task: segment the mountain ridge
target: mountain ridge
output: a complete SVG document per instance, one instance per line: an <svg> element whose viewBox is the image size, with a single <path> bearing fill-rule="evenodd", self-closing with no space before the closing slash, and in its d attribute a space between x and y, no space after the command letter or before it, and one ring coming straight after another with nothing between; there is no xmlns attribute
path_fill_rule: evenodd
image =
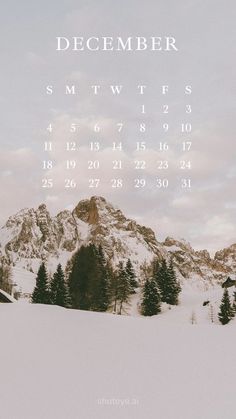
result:
<svg viewBox="0 0 236 419"><path fill-rule="evenodd" d="M49 267L53 270L59 261L64 266L78 248L83 244L93 243L97 245L102 244L106 255L116 266L120 260L131 259L135 269L141 276L145 276L145 270L154 258L160 260L164 258L168 260L172 259L180 280L187 280L204 285L225 280L228 275L233 275L236 268L236 243L227 248L217 251L213 259L207 250L194 250L189 242L183 239L178 240L168 236L162 243L158 241L154 232L151 228L138 224L135 220L127 218L121 210L115 207L104 198L97 196L93 196L88 199L80 200L72 211L67 209L60 211L57 215L52 216L44 203L39 205L37 209L31 208L25 208L19 211L14 215L9 217L5 224L0 230L0 258L7 260L9 264L26 269L35 273L42 259L48 262Z"/></svg>

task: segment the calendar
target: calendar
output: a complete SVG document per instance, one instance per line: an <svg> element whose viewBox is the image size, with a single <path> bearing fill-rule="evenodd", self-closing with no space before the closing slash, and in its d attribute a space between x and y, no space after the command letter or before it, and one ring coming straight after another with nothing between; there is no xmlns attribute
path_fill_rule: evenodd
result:
<svg viewBox="0 0 236 419"><path fill-rule="evenodd" d="M91 116L82 115L73 122L66 121L63 127L66 143L57 145L57 137L58 127L50 122L47 128L47 139L44 143L45 159L42 163L42 167L46 175L42 180L42 187L53 191L53 187L56 182L53 178L54 163L52 159L55 153L56 159L59 152L67 157L64 162L60 162L62 171L64 167L64 188L73 190L80 189L80 178L86 178L81 183L81 187L97 191L103 188L109 192L109 188L127 191L133 188L146 190L165 189L169 187L168 171L169 167L177 179L176 188L191 189L191 152L192 143L191 138L192 125L191 121L192 105L188 99L192 93L192 85L183 86L182 99L177 99L177 103L183 103L183 112L175 106L172 111L182 117L176 126L171 126L169 120L170 107L166 96L169 89L169 85L162 85L159 89L159 104L155 110L149 109L153 117L147 115L145 99L145 91L148 86L139 84L133 92L139 102L136 107L137 116L130 120L128 115L124 115L121 121L116 120L115 115L109 115L109 109L105 115ZM111 85L104 89L105 96L110 93L113 97L109 100L118 112L122 112L118 97L122 92L124 85ZM65 95L76 95L75 85L65 85ZM89 85L92 95L97 96L100 92L101 85ZM179 138L179 143L170 144L171 135L168 130ZM180 160L171 164L169 160L175 151L178 155ZM53 85L47 86L46 94L53 96ZM99 100L103 101L102 91ZM180 174L176 174L180 168ZM130 90L129 85L126 90ZM141 95L140 100L137 95Z"/></svg>
<svg viewBox="0 0 236 419"><path fill-rule="evenodd" d="M1 6L1 94L0 98L1 138L0 169L1 185L0 216L0 318L1 342L0 419L119 419L205 419L216 418L235 419L234 383L236 374L234 357L236 313L235 86L235 3L231 0L224 3L220 0L129 0L70 0L30 2L13 0Z"/></svg>
<svg viewBox="0 0 236 419"><path fill-rule="evenodd" d="M44 202L53 216L65 209L73 209L80 200L100 195L122 210L129 217L139 220L141 224L150 226L162 241L168 236L186 239L196 250L207 249L212 254L221 248L225 226L230 236L223 245L231 245L234 234L233 214L234 208L230 186L234 179L233 142L224 140L232 135L228 132L233 125L232 68L232 56L229 44L225 40L223 51L219 55L214 29L216 23L212 21L212 35L207 34L207 13L204 22L204 30L201 34L196 32L196 20L190 13L183 28L170 17L162 22L159 13L157 26L153 15L150 25L144 21L139 25L133 21L134 28L129 31L126 25L113 28L108 24L106 31L93 13L87 23L86 6L82 5L82 14L65 13L64 23L58 22L54 29L46 32L37 37L29 37L26 28L22 34L14 54L9 41L8 62L4 67L6 82L3 86L3 96L6 101L3 125L3 145L2 184L5 204L2 213L2 225L10 215L25 207L35 208ZM45 17L42 11L36 22ZM25 55L23 61L19 60L20 52ZM199 17L203 11L202 4L198 11ZM195 31L191 30L191 21L195 26ZM223 201L218 205L218 198Z"/></svg>

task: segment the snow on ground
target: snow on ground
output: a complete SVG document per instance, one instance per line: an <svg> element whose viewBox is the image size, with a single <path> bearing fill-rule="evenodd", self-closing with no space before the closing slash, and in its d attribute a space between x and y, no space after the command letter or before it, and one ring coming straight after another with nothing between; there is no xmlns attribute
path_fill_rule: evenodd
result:
<svg viewBox="0 0 236 419"><path fill-rule="evenodd" d="M179 306L170 306L166 304L162 304L162 313L165 315L161 318L163 322L173 322L177 324L185 324L189 323L202 324L208 324L212 322L219 323L218 316L219 308L223 294L223 290L221 286L212 287L205 291L197 290L192 289L188 287L183 287L183 290L180 295L179 302ZM228 292L233 295L234 288L233 288ZM204 302L209 302L205 305L203 305Z"/></svg>
<svg viewBox="0 0 236 419"><path fill-rule="evenodd" d="M208 324L212 322L218 323L218 316L219 308L223 294L223 289L219 284L212 287L209 286L205 291L202 287L196 288L192 288L185 284L179 298L179 306L171 306L167 304L162 304L162 321L180 324L187 324L193 322L197 324ZM142 292L141 288L137 288L136 293L132 295L129 303L123 305L123 314L133 316L141 316L140 311L142 299ZM233 302L233 293L236 288L230 287L229 292ZM203 305L204 302L208 304Z"/></svg>
<svg viewBox="0 0 236 419"><path fill-rule="evenodd" d="M0 419L145 419L235 419L235 391L236 369L235 357L236 335L236 321L232 322L228 325L175 323L165 313L151 318L120 316L104 313L95 313L70 310L49 306L13 303L14 304L0 304L0 320L1 340L0 351L1 369L0 392Z"/></svg>
<svg viewBox="0 0 236 419"><path fill-rule="evenodd" d="M12 270L12 279L13 283L17 284L16 289L23 293L27 294L31 294L32 293L35 286L36 275L34 273L30 272L23 268L17 267L13 267Z"/></svg>

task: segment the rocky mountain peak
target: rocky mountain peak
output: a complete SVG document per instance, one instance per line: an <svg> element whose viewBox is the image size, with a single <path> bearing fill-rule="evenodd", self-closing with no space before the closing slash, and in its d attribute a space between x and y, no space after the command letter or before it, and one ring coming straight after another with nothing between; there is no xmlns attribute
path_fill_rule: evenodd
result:
<svg viewBox="0 0 236 419"><path fill-rule="evenodd" d="M195 252L196 256L198 256L200 258L204 258L206 260L210 260L211 258L210 254L205 248L204 250L200 250Z"/></svg>
<svg viewBox="0 0 236 419"><path fill-rule="evenodd" d="M46 212L47 211L47 207L46 204L43 203L38 206L38 211L41 212Z"/></svg>
<svg viewBox="0 0 236 419"><path fill-rule="evenodd" d="M222 250L216 252L214 258L215 261L221 263L222 263L229 267L233 267L234 270L236 275L236 244L232 244L232 245Z"/></svg>
<svg viewBox="0 0 236 419"><path fill-rule="evenodd" d="M94 196L89 199L87 199L80 201L76 207L73 212L77 217L78 218L85 222L89 224L96 224L99 222L100 218L100 213L106 206L106 202L104 198Z"/></svg>
<svg viewBox="0 0 236 419"><path fill-rule="evenodd" d="M108 202L103 197L97 196L92 196L91 198L80 201L74 210L73 213L76 217L85 222L91 225L99 224L109 220L113 219L113 223L116 219L117 222L124 222L126 219L122 212L118 209L116 209Z"/></svg>
<svg viewBox="0 0 236 419"><path fill-rule="evenodd" d="M97 245L101 244L107 257L116 265L121 261L126 261L130 258L136 270L141 272L144 267L150 264L154 258L172 260L180 279L194 278L202 283L216 281L222 281L226 279L226 275L234 277L236 269L236 244L216 253L215 258L211 258L207 250L195 251L188 242L183 239L176 239L168 236L163 243L157 241L154 231L150 228L140 225L134 220L125 217L121 210L116 208L102 197L93 195L91 198L80 201L73 211L63 210L52 218L44 202L36 209L23 209L15 215L10 217L0 231L0 258L7 258L8 262L36 272L42 258L55 267L60 261L64 266L76 250L83 244L93 243Z"/></svg>
<svg viewBox="0 0 236 419"><path fill-rule="evenodd" d="M52 219L48 210L45 204L41 204L36 211L36 214L37 224L40 229L40 230L42 233L42 237L43 241L46 241L50 231L52 222Z"/></svg>
<svg viewBox="0 0 236 419"><path fill-rule="evenodd" d="M174 251L183 251L194 252L194 251L190 244L184 239L177 239L168 236L163 243L163 245L170 249L167 250L170 251L172 247L173 252Z"/></svg>

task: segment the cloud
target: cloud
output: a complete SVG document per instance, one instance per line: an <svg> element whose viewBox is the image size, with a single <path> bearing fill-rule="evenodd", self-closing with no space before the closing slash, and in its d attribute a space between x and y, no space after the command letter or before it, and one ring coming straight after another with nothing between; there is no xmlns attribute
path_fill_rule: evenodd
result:
<svg viewBox="0 0 236 419"><path fill-rule="evenodd" d="M31 51L26 54L26 58L27 64L28 64L33 67L41 67L45 66L46 62L46 60L40 55L32 51Z"/></svg>
<svg viewBox="0 0 236 419"><path fill-rule="evenodd" d="M0 103L2 146L0 157L0 166L2 193L1 219L3 223L7 217L23 207L34 206L44 201L53 213L65 208L72 208L81 199L96 193L102 195L123 210L125 214L154 229L159 240L163 240L167 235L186 238L197 248L208 248L212 251L225 246L235 241L235 123L233 84L234 59L228 39L232 39L235 27L231 5L224 9L217 3L213 9L207 2L189 1L173 4L151 1L148 6L141 2L78 2L69 3L62 0L59 7L54 0L47 8L50 24L45 21L43 34L38 30L32 31L29 44L26 20L38 29L39 22L31 9L18 11L20 15L11 31L13 35L21 32L22 40L19 49L2 61L3 99ZM171 31L180 45L178 55L128 54L57 54L55 50L55 38L58 34L68 36L136 36L165 35ZM182 143L189 138L179 130L182 122L191 121L193 129L190 138L192 142L191 151L184 153ZM100 160L99 178L102 182L96 191L88 187L88 179L98 177L96 169L88 170L88 160ZM40 188L42 178L52 176L56 185L51 191ZM157 177L168 177L169 187L165 190L157 189L154 184ZM192 182L192 191L180 189L180 178L191 176ZM79 94L74 96L64 96L65 84L75 84ZM111 95L110 84L124 84L122 93L118 98ZM110 188L110 181L114 176L123 178L125 188ZM42 160L52 159L54 167L50 173L42 169ZM146 171L134 170L134 160L146 160ZM134 188L134 179L143 177L146 181L147 187L143 189ZM147 150L142 153L135 151L136 141L146 141ZM89 144L98 140L102 146L99 153L89 151ZM43 148L44 142L51 139L53 143L53 153L44 153ZM64 187L66 178L76 179L78 187L74 189ZM157 161L168 159L169 167L166 172L157 168ZM55 86L55 95L48 97L44 94L47 83ZM75 153L66 151L66 142L75 142L79 147ZM191 160L192 167L191 171L179 169L182 160ZM112 143L123 141L123 152L112 152ZM66 160L75 159L77 164L75 171L66 169ZM184 94L185 84L193 84L193 95L187 98ZM123 171L112 169L112 160L122 160ZM137 92L137 84L147 84L145 95L139 96ZM101 84L101 94L94 96L91 88L93 84ZM167 142L170 148L166 154L159 151L160 142ZM169 93L164 99L161 93L162 84L169 84ZM187 117L185 113L185 106L190 101L194 112ZM169 114L164 116L162 112L163 103L169 103ZM47 136L45 128L51 122L53 126L53 133ZM145 121L148 131L140 134L139 127ZM6 38L8 53L12 47L14 40ZM163 133L163 123L169 121L169 133ZM125 124L121 133L117 133L117 125L120 121ZM78 124L79 128L75 133L69 131L73 124ZM141 114L142 103L146 105L146 115ZM96 124L101 128L98 133L94 129Z"/></svg>

